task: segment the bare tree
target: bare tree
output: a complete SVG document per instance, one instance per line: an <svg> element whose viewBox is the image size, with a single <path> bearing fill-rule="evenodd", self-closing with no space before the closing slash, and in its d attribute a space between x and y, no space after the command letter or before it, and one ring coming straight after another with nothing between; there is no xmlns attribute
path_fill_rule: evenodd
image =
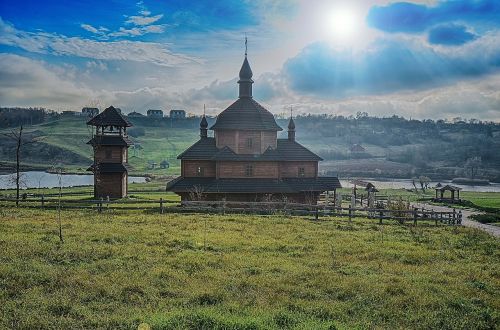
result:
<svg viewBox="0 0 500 330"><path fill-rule="evenodd" d="M61 243L63 243L62 225L61 216L61 207L62 187L62 168L60 165L57 170L58 182L58 216L59 234L59 238Z"/></svg>
<svg viewBox="0 0 500 330"><path fill-rule="evenodd" d="M419 182L421 186L422 192L425 193L425 189L427 189L430 182L431 181L429 177L424 176L420 176L419 178Z"/></svg>
<svg viewBox="0 0 500 330"><path fill-rule="evenodd" d="M21 151L23 146L37 142L37 140L32 138L23 138L23 125L21 125L18 130L12 130L10 133L2 134L6 137L11 140L15 141L16 145L16 163L15 167L16 175L15 179L16 189L16 206L19 206L21 177L20 168L20 163Z"/></svg>
<svg viewBox="0 0 500 330"><path fill-rule="evenodd" d="M196 185L190 190L189 195L191 200L198 201L202 201L204 198L204 191L203 187L199 185Z"/></svg>
<svg viewBox="0 0 500 330"><path fill-rule="evenodd" d="M467 159L464 165L464 168L470 172L470 176L473 180L475 176L482 163L481 157L473 157Z"/></svg>
<svg viewBox="0 0 500 330"><path fill-rule="evenodd" d="M412 184L416 193L418 193L418 190L416 186L416 181L419 180L415 177L413 177L412 180Z"/></svg>

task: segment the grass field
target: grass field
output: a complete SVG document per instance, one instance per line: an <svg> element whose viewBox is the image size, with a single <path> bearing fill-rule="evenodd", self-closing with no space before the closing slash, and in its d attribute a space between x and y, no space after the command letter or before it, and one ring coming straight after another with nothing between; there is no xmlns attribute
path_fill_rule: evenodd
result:
<svg viewBox="0 0 500 330"><path fill-rule="evenodd" d="M64 243L57 241L57 212L3 208L0 213L0 328L40 329L81 328L134 329L145 321L154 329L342 329L360 328L471 329L495 329L500 321L500 241L473 229L420 224L416 227L389 224L379 225L360 219L350 225L343 219L317 222L298 217L269 216L161 215L126 212L98 214L90 211L62 212Z"/></svg>
<svg viewBox="0 0 500 330"><path fill-rule="evenodd" d="M481 207L494 208L500 209L500 193L490 192L467 192L465 191L460 193L460 197L463 199L468 200Z"/></svg>

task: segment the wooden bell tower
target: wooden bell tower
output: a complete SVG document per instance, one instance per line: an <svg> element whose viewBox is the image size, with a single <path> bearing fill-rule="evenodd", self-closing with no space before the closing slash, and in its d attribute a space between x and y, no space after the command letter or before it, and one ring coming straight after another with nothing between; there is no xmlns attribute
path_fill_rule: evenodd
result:
<svg viewBox="0 0 500 330"><path fill-rule="evenodd" d="M93 137L87 144L92 145L94 153L94 162L87 170L94 172L94 197L116 199L126 197L128 188L128 147L132 144L127 135L127 128L133 125L115 108L111 106L98 115L89 120L86 124L93 126L92 133Z"/></svg>

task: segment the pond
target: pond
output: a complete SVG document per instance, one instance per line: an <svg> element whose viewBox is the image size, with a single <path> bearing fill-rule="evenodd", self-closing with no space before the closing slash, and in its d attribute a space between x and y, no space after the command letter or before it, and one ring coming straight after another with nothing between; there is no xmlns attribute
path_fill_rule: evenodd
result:
<svg viewBox="0 0 500 330"><path fill-rule="evenodd" d="M362 179L368 181L374 184L376 188L381 189L414 189L411 179L390 179L388 178L384 179L379 178L375 179ZM459 187L464 191L479 192L500 192L500 183L492 183L489 185L482 185L476 186L456 184L451 182L451 180L444 180L440 181L431 181L428 187L435 187L439 182L443 185L447 185L447 184ZM340 180L342 187L347 188L351 188L352 184L347 180ZM420 183L416 182L417 188L420 188Z"/></svg>
<svg viewBox="0 0 500 330"><path fill-rule="evenodd" d="M30 171L26 172L21 172L21 186L23 189L28 188L53 188L59 186L59 180L57 174L40 171ZM62 187L85 186L89 186L93 185L93 175L67 174L62 174ZM6 175L0 175L0 189L15 189L15 174L8 174ZM143 183L147 181L145 177L128 177L128 183Z"/></svg>

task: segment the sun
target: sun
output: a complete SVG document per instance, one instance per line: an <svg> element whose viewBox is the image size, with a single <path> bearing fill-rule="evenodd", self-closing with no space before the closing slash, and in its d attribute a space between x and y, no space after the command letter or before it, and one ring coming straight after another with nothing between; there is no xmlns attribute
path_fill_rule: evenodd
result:
<svg viewBox="0 0 500 330"><path fill-rule="evenodd" d="M336 40L341 41L345 41L351 38L355 37L362 25L362 19L355 7L344 6L333 8L326 19L326 23L328 31Z"/></svg>

